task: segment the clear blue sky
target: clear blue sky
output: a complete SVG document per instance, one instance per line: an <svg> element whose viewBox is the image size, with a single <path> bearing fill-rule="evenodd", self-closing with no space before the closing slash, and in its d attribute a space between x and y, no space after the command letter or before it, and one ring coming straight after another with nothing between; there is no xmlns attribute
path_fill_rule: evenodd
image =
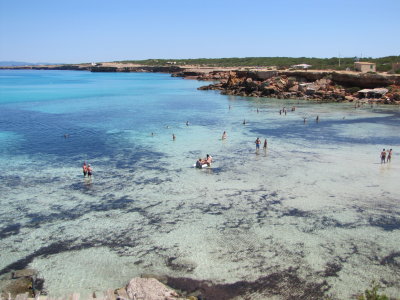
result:
<svg viewBox="0 0 400 300"><path fill-rule="evenodd" d="M391 55L400 55L400 0L277 0L273 1L259 0L103 0L0 0L0 61L55 62L71 63L156 58L192 58L245 57L256 56L331 57L340 55L344 57L362 56L367 57L379 57Z"/></svg>

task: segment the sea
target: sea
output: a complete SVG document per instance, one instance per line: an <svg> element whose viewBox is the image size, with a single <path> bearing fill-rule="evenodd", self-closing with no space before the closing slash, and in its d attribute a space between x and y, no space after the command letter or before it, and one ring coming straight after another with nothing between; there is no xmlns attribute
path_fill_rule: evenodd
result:
<svg viewBox="0 0 400 300"><path fill-rule="evenodd" d="M391 297L400 297L400 106L345 103L318 103L311 101L227 96L215 91L201 91L196 88L210 83L173 77L168 74L148 73L93 73L84 71L0 70L0 287L9 278L11 270L34 268L44 280L44 287L50 295L58 296L73 293L90 294L124 286L131 278L145 274L204 280L212 284L257 283L262 279L271 284L270 289L259 286L252 299L291 299L290 290L307 296L307 289L313 289L333 299L350 299L376 282L380 284L382 292ZM204 158L208 154L214 158L211 167L196 170L193 166L198 158ZM380 155L383 148L394 149L391 162L381 164ZM82 175L83 162L91 165L93 172L91 179ZM255 141L258 136L262 142L261 149L256 150ZM228 138L221 139L224 130ZM285 107L287 113L278 113ZM262 148L266 138L267 148Z"/></svg>

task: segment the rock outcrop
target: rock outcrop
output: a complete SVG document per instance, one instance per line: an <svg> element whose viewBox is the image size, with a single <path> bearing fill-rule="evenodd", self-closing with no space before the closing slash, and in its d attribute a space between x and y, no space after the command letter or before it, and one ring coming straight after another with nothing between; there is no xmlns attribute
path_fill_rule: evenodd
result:
<svg viewBox="0 0 400 300"><path fill-rule="evenodd" d="M307 99L321 101L341 102L363 101L396 104L400 104L399 82L400 77L395 77L372 74L339 74L335 72L281 72L277 71L255 72L229 72L228 78L222 76L221 82L198 88L201 90L220 90L222 94L255 97L269 97L283 99ZM387 86L392 84L390 91L387 95L382 95L378 98L364 98L358 93L360 86L374 88Z"/></svg>

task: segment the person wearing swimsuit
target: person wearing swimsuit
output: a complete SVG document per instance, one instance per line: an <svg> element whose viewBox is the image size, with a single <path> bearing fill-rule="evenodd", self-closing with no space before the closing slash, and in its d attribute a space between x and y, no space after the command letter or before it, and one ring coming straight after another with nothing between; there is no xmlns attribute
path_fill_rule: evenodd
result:
<svg viewBox="0 0 400 300"><path fill-rule="evenodd" d="M383 151L381 153L381 164L386 162L386 152L384 148Z"/></svg>
<svg viewBox="0 0 400 300"><path fill-rule="evenodd" d="M91 164L88 164L87 169L87 174L90 179L92 175L92 169L90 165Z"/></svg>
<svg viewBox="0 0 400 300"><path fill-rule="evenodd" d="M392 153L392 149L391 149L388 151L387 162L391 162Z"/></svg>
<svg viewBox="0 0 400 300"><path fill-rule="evenodd" d="M87 173L87 167L86 162L84 162L82 168L84 177L86 177Z"/></svg>
<svg viewBox="0 0 400 300"><path fill-rule="evenodd" d="M256 150L259 150L261 142L261 141L257 136L257 138L255 142L256 146Z"/></svg>

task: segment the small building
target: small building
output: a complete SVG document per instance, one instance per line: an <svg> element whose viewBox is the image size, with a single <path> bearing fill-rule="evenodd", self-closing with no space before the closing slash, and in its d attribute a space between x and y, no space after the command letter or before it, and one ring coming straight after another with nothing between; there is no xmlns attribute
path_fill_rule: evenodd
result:
<svg viewBox="0 0 400 300"><path fill-rule="evenodd" d="M388 89L384 88L375 88L373 89L363 89L359 91L358 92L358 98L362 98L377 99L382 98L388 91Z"/></svg>
<svg viewBox="0 0 400 300"><path fill-rule="evenodd" d="M312 68L312 65L306 64L299 64L297 65L292 65L291 68L296 69L305 69L305 70L310 68L311 66Z"/></svg>
<svg viewBox="0 0 400 300"><path fill-rule="evenodd" d="M354 66L355 71L358 71L363 73L372 72L376 72L376 65L375 63L365 62L356 62L355 61Z"/></svg>

